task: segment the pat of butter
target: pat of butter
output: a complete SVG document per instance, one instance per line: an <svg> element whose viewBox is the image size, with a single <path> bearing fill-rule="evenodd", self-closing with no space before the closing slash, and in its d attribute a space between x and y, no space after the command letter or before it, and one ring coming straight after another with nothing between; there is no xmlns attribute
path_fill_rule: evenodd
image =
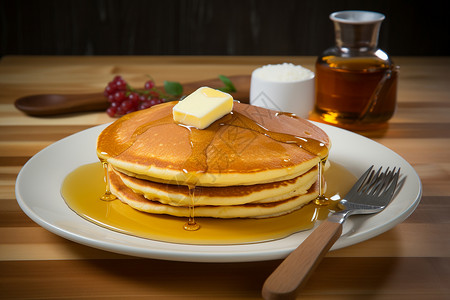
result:
<svg viewBox="0 0 450 300"><path fill-rule="evenodd" d="M232 111L233 105L233 99L231 95L208 87L201 87L178 103L173 108L173 117L174 121L190 126L193 126L199 129L204 129L214 122Z"/></svg>

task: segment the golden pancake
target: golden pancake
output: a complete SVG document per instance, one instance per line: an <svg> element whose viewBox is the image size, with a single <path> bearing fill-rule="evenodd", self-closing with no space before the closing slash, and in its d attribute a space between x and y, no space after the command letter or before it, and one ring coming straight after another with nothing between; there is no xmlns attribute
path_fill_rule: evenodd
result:
<svg viewBox="0 0 450 300"><path fill-rule="evenodd" d="M176 185L160 183L131 177L115 170L112 170L128 188L132 189L135 193L143 195L147 199L174 206L190 206L194 201L195 207L208 205L221 206L237 205L251 203L267 203L281 201L297 196L304 195L317 180L318 174L317 166L304 174L295 178L278 182L253 185L239 186L215 187L194 187L190 194L188 187L183 185Z"/></svg>
<svg viewBox="0 0 450 300"><path fill-rule="evenodd" d="M172 109L175 103L169 102L124 116L106 128L99 136L97 144L97 153L100 159L105 160L116 169L128 175L157 182L201 186L215 186L252 185L292 179L304 174L319 163L320 159L326 156L330 143L328 136L321 129L309 122L291 115L236 102L232 112L218 120L205 129L201 130L173 122Z"/></svg>
<svg viewBox="0 0 450 300"><path fill-rule="evenodd" d="M195 206L195 217L202 217L227 218L261 218L279 216L297 210L317 197L318 191L317 181L307 193L299 196L295 196L286 200L272 203L254 203L239 205L211 206ZM110 176L111 192L119 198L123 202L140 211L156 214L167 214L179 217L190 217L189 207L183 206L174 206L168 205L155 201L151 201L147 199L142 195L136 193L122 183L119 176L115 172L111 172Z"/></svg>

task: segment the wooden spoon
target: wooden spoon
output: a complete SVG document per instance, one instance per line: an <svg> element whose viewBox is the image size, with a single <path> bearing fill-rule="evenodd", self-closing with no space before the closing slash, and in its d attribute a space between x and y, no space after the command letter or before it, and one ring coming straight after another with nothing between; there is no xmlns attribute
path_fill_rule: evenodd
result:
<svg viewBox="0 0 450 300"><path fill-rule="evenodd" d="M15 101L16 108L29 115L36 116L47 116L71 113L98 111L105 110L110 105L103 93L91 93L89 94L44 94L21 97ZM238 91L231 95L237 100L248 103L249 99L250 79L249 75L228 76ZM191 93L201 86L207 86L217 88L224 85L218 78L212 79L204 80L183 84L183 93L186 95Z"/></svg>

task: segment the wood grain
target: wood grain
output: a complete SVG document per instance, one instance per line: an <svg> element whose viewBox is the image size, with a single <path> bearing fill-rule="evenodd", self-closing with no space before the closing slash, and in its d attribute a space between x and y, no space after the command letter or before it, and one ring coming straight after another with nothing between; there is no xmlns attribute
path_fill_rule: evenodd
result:
<svg viewBox="0 0 450 300"><path fill-rule="evenodd" d="M336 240L338 240L342 233L342 223L331 222L326 220L317 227L295 250L290 253L266 280L263 285L262 296L266 299L295 299L299 290L305 286L308 280Z"/></svg>
<svg viewBox="0 0 450 300"><path fill-rule="evenodd" d="M280 261L269 261L246 263L186 263L143 259L111 253L74 243L50 233L30 220L21 210L16 201L14 190L16 177L22 166L34 155L48 145L79 131L114 120L102 112L41 118L27 116L13 107L15 99L25 95L43 93L97 93L117 74L122 74L132 85L142 85L149 74L158 82L166 80L178 81L182 83L213 78L219 75L248 75L258 66L288 61L313 69L315 57L308 57L160 56L98 57L6 56L0 62L0 299L100 299L260 299L262 284L269 274L279 265ZM450 164L450 87L448 80L450 57L394 57L395 61L401 66L398 95L398 109L387 130L382 132L364 133L370 138L392 149L409 161L422 179L424 197L416 211L405 221L392 229L367 241L328 253L299 295L302 299L434 299L450 299L450 240L447 235L450 230Z"/></svg>

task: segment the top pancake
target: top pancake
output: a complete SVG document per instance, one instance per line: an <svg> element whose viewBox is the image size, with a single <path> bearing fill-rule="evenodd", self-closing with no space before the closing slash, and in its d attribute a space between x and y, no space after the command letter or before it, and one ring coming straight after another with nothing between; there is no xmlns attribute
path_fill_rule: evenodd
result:
<svg viewBox="0 0 450 300"><path fill-rule="evenodd" d="M306 120L287 114L236 102L234 103L233 112L221 118L205 129L201 130L173 122L172 109L176 102L168 102L124 116L109 126L99 135L97 143L97 153L100 159L105 160L117 169L129 175L158 182L207 186L249 185L284 180L296 177L316 166L320 159L316 154L320 149L322 157L328 153L322 149L330 146L330 140L324 131ZM303 143L303 148L298 145L299 142ZM319 147L321 142L325 147Z"/></svg>

